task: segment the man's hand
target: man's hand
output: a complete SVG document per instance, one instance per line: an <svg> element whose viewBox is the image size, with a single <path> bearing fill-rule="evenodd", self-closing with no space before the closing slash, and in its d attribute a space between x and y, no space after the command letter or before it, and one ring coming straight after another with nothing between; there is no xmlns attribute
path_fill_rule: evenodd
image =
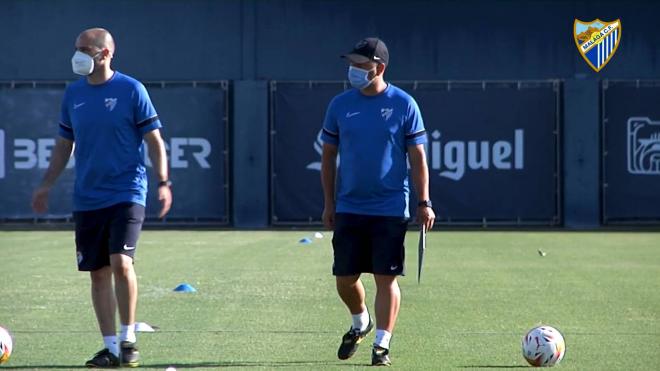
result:
<svg viewBox="0 0 660 371"><path fill-rule="evenodd" d="M417 219L420 225L425 225L425 230L430 231L433 227L435 218L435 214L432 208L425 206L419 206L417 212Z"/></svg>
<svg viewBox="0 0 660 371"><path fill-rule="evenodd" d="M32 207L35 212L39 214L42 214L46 212L48 208L48 199L50 188L42 185L35 190L33 194L32 201Z"/></svg>
<svg viewBox="0 0 660 371"><path fill-rule="evenodd" d="M172 203L172 195L171 190L169 186L164 185L158 187L158 198L161 203L161 210L159 214L159 218L163 218L169 211L171 207Z"/></svg>
<svg viewBox="0 0 660 371"><path fill-rule="evenodd" d="M326 206L323 211L322 218L324 226L329 230L333 230L335 225L335 208L334 204L332 205L327 205L326 203Z"/></svg>

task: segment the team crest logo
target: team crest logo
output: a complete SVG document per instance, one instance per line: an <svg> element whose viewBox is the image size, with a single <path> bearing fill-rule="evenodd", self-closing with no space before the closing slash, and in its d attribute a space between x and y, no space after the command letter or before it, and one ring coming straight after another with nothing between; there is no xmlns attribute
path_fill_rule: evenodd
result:
<svg viewBox="0 0 660 371"><path fill-rule="evenodd" d="M579 52L592 69L598 72L611 60L619 45L621 38L621 24L619 19L611 22L605 22L598 19L590 22L583 22L576 19L574 22L574 39Z"/></svg>
<svg viewBox="0 0 660 371"><path fill-rule="evenodd" d="M105 106L109 111L113 111L117 103L117 98L105 98Z"/></svg>
<svg viewBox="0 0 660 371"><path fill-rule="evenodd" d="M392 115L393 111L393 108L381 108L381 116L386 120L384 121L388 121Z"/></svg>

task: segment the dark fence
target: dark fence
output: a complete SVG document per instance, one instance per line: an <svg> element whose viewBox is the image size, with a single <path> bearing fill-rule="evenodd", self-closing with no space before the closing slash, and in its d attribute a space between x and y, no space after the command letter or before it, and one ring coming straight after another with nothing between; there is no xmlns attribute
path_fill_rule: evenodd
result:
<svg viewBox="0 0 660 371"><path fill-rule="evenodd" d="M432 197L441 225L562 225L561 113L562 85L558 80L545 81L423 82L394 82L414 96L420 105L429 137L428 153ZM145 83L164 124L163 133L167 144L175 202L167 222L230 223L230 103L230 84L225 81L215 82L165 82ZM660 224L660 121L660 81L638 80L603 80L601 88L602 131L592 133L602 138L601 205L603 224ZM323 202L319 175L321 146L319 134L327 104L335 95L348 88L345 82L271 82L269 95L270 115L270 221L272 225L319 223ZM0 220L11 221L30 220L36 217L30 208L31 195L47 167L56 136L60 104L66 83L62 82L0 82ZM71 162L53 190L47 220L69 219L74 176ZM158 210L154 182L150 182L148 217L154 218ZM254 184L266 193L268 185Z"/></svg>

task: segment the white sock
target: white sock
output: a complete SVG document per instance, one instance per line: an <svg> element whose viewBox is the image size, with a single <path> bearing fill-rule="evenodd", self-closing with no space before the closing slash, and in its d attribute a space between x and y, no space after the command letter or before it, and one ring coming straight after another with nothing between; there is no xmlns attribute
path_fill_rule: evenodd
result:
<svg viewBox="0 0 660 371"><path fill-rule="evenodd" d="M117 337L116 335L114 336L103 336L103 340L106 348L113 354L116 356L119 356L119 346L117 341Z"/></svg>
<svg viewBox="0 0 660 371"><path fill-rule="evenodd" d="M390 346L390 342L392 335L391 333L385 330L379 329L376 330L376 335L374 343L374 345L378 346L382 348L389 349Z"/></svg>
<svg viewBox="0 0 660 371"><path fill-rule="evenodd" d="M368 326L370 319L369 314L367 310L366 310L361 313L352 315L352 328L357 329L361 330L359 331L365 331Z"/></svg>
<svg viewBox="0 0 660 371"><path fill-rule="evenodd" d="M119 340L121 341L136 342L135 328L135 324L125 325L121 325Z"/></svg>

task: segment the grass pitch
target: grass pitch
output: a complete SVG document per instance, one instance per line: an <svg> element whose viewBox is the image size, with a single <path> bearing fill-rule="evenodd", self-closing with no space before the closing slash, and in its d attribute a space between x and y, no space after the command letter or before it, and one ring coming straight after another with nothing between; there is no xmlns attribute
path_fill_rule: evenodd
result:
<svg viewBox="0 0 660 371"><path fill-rule="evenodd" d="M660 233L467 232L430 232L422 285L416 285L416 232L408 233L408 276L401 279L403 304L393 339L391 352L394 368L405 370L472 369L499 369L527 367L520 350L520 339L527 330L543 322L562 330L568 347L559 370L654 370L660 366ZM147 231L141 236L135 265L139 278L138 320L161 327L159 332L138 334L143 369L163 370L170 365L180 369L359 369L370 364L369 338L355 356L346 362L335 359L340 338L350 325L350 317L336 295L331 270L332 252L329 233L305 246L297 241L313 234L305 231L223 232L178 231ZM14 338L14 351L9 362L0 369L75 369L103 345L90 303L88 274L76 272L72 232L0 232L0 325L9 328ZM197 287L197 293L176 293L171 290L182 281ZM373 279L364 275L371 310L374 294Z"/></svg>

